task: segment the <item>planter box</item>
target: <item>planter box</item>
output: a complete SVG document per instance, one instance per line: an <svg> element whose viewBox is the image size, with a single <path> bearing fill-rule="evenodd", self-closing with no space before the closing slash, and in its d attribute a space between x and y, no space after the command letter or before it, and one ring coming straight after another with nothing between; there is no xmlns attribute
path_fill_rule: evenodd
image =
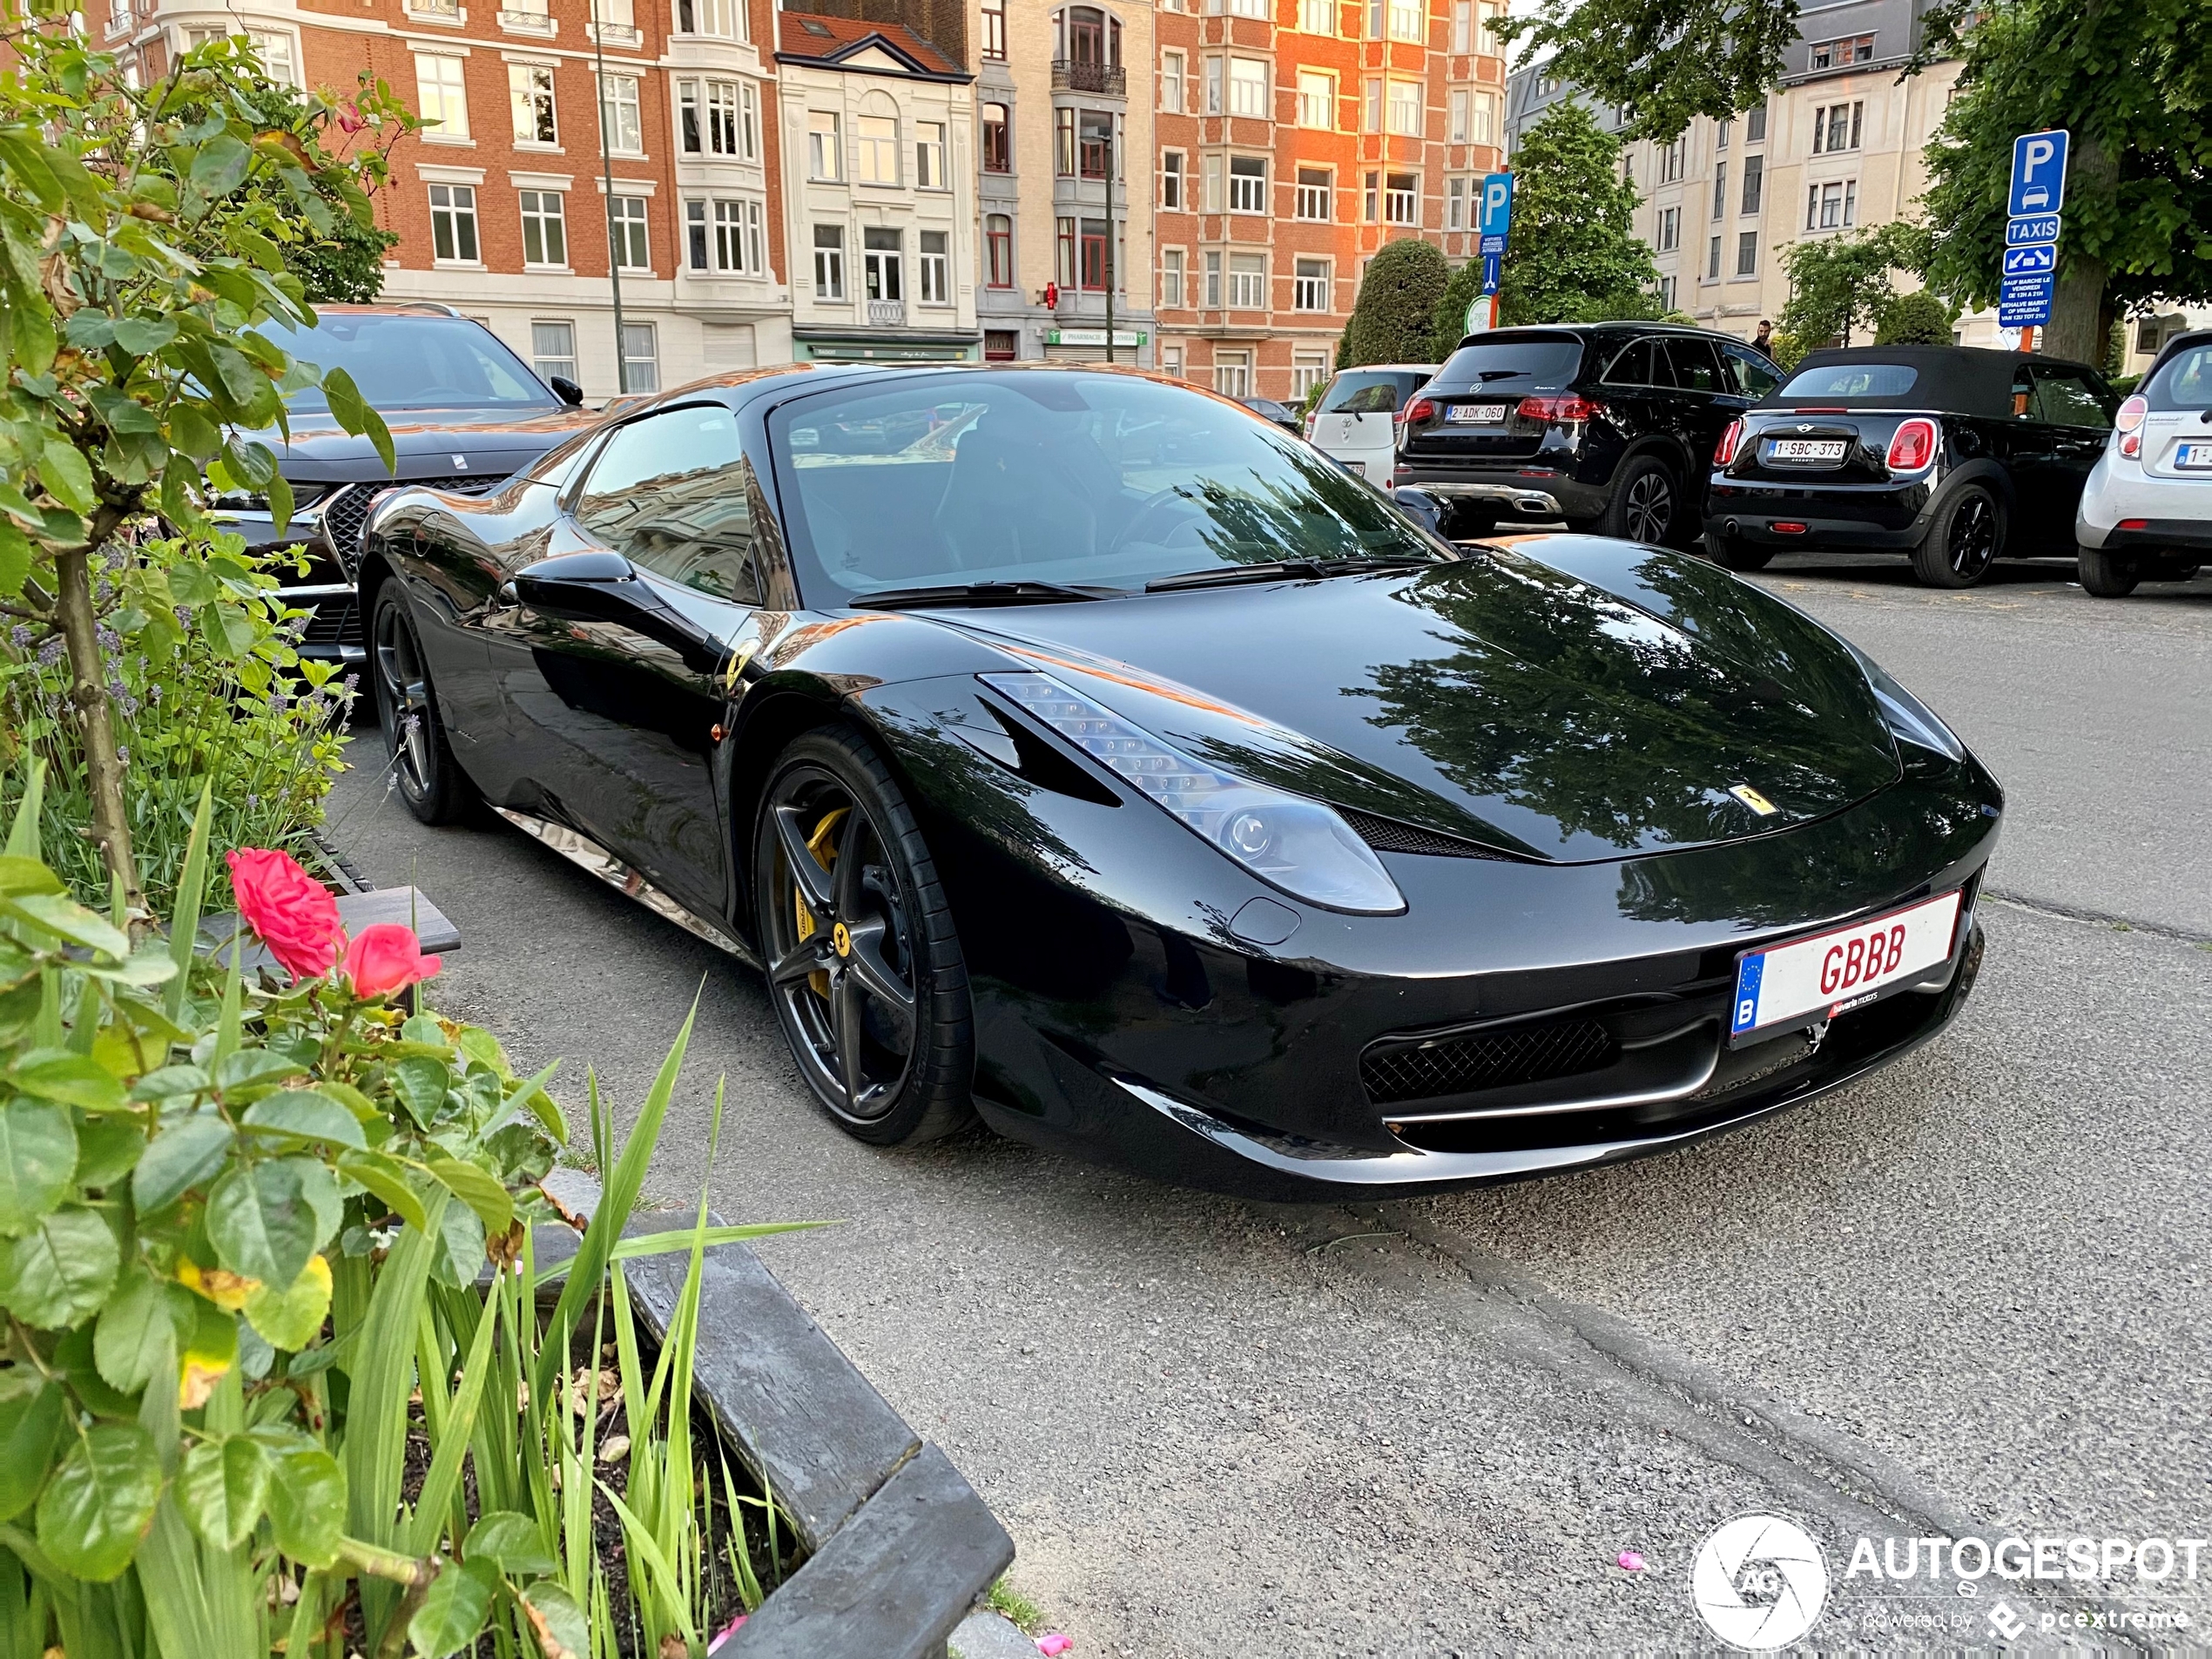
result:
<svg viewBox="0 0 2212 1659"><path fill-rule="evenodd" d="M808 1558L720 1651L718 1659L934 1659L945 1654L949 1635L1015 1557L1012 1540L942 1451L917 1436L743 1243L710 1246L703 1257L695 1392L725 1440L773 1496L806 1548ZM639 1319L661 1339L675 1314L689 1262L683 1252L621 1262ZM570 1171L556 1171L545 1186L563 1211L583 1217L598 1200L597 1183ZM533 1244L540 1270L574 1253L575 1235L541 1228ZM691 1231L693 1215L660 1214L634 1218L630 1231Z"/></svg>

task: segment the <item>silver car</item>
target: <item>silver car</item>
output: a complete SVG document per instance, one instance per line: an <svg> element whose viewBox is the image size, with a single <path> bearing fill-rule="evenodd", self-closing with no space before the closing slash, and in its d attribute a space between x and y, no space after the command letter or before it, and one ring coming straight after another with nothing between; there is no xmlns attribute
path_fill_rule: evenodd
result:
<svg viewBox="0 0 2212 1659"><path fill-rule="evenodd" d="M2143 580L2188 580L2212 552L2212 329L2179 334L2167 344L2134 393L2120 405L2113 433L2080 498L2076 520L2080 580L2086 591L2102 597L2125 597Z"/></svg>
<svg viewBox="0 0 2212 1659"><path fill-rule="evenodd" d="M1369 365L1338 372L1328 383L1305 424L1307 441L1386 491L1392 484L1399 415L1408 400L1435 374L1438 365Z"/></svg>

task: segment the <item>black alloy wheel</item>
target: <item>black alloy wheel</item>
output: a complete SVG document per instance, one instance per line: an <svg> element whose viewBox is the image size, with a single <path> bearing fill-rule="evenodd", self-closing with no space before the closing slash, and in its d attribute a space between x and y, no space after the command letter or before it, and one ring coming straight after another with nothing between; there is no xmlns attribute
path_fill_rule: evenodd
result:
<svg viewBox="0 0 2212 1659"><path fill-rule="evenodd" d="M2001 510L1994 496L1979 483L1963 485L1939 513L1928 533L1912 555L1916 575L1924 585L1961 590L1980 582L1989 572L2002 549L2005 529Z"/></svg>
<svg viewBox="0 0 2212 1659"><path fill-rule="evenodd" d="M1679 511L1679 499L1674 478L1664 464L1646 455L1628 461L1615 483L1613 496L1601 523L1601 533L1654 546L1665 546Z"/></svg>
<svg viewBox="0 0 2212 1659"><path fill-rule="evenodd" d="M476 793L454 757L442 726L418 636L398 582L387 580L376 591L371 639L373 691L389 770L410 812L425 825L451 824L467 816Z"/></svg>
<svg viewBox="0 0 2212 1659"><path fill-rule="evenodd" d="M781 755L764 793L755 849L757 915L772 1001L802 1076L840 1125L864 1142L889 1145L933 1140L962 1127L972 1116L973 1034L965 968L948 907L914 816L880 759L853 733L827 727L799 737Z"/></svg>

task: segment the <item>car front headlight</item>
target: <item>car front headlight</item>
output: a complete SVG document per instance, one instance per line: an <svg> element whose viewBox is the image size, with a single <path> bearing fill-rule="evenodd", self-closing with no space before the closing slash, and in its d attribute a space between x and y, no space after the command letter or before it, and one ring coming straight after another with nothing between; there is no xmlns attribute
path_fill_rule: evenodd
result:
<svg viewBox="0 0 2212 1659"><path fill-rule="evenodd" d="M1855 646L1844 642L1864 672L1883 712L1885 724L1898 739L1946 756L1955 763L1963 762L1968 754L1964 745L1937 715Z"/></svg>
<svg viewBox="0 0 2212 1659"><path fill-rule="evenodd" d="M1049 676L1036 671L981 675L981 679L1128 783L1205 841L1260 879L1298 898L1324 907L1358 914L1386 914L1403 913L1406 903L1374 853L1330 806L1235 776L1184 754Z"/></svg>

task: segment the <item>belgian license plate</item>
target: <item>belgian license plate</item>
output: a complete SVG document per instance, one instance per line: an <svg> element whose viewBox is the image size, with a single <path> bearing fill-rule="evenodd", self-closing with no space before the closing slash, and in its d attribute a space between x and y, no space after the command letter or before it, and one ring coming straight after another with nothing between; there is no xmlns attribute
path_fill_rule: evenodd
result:
<svg viewBox="0 0 2212 1659"><path fill-rule="evenodd" d="M2212 470L2212 442L2184 442L2177 446L2175 455L2175 464L2179 469Z"/></svg>
<svg viewBox="0 0 2212 1659"><path fill-rule="evenodd" d="M1845 446L1842 440L1780 439L1769 441L1767 454L1770 460L1815 462L1838 462L1843 458Z"/></svg>
<svg viewBox="0 0 2212 1659"><path fill-rule="evenodd" d="M1874 1001L1945 962L1952 953L1962 894L1957 891L1863 922L1740 956L1730 1029L1731 1041L1783 1024L1831 1018Z"/></svg>
<svg viewBox="0 0 2212 1659"><path fill-rule="evenodd" d="M1366 474L1366 462L1359 461L1347 460L1340 462L1342 465L1355 475L1365 477Z"/></svg>
<svg viewBox="0 0 2212 1659"><path fill-rule="evenodd" d="M1501 424L1506 418L1507 405L1494 403L1483 404L1457 404L1447 406L1446 417L1448 423L1461 424Z"/></svg>

